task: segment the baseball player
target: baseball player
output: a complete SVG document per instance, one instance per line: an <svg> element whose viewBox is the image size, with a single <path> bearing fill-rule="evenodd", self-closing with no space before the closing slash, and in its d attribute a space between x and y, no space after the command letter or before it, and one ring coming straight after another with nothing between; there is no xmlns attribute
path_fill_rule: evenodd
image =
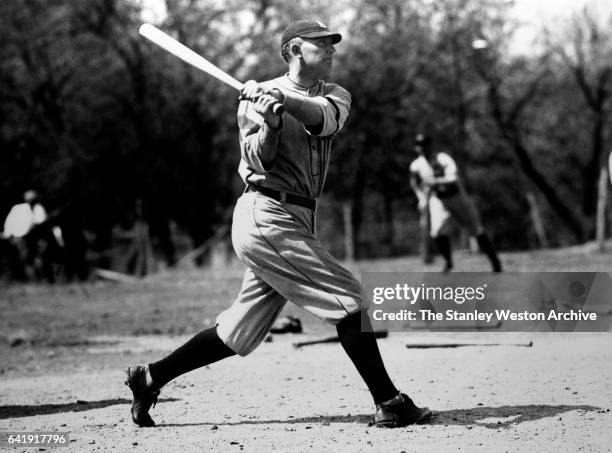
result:
<svg viewBox="0 0 612 453"><path fill-rule="evenodd" d="M423 134L417 134L415 141L415 149L419 155L410 165L410 184L417 197L420 211L426 213L428 207L430 219L430 233L440 253L445 260L444 272L449 272L453 267L452 253L449 235L449 229L451 218L455 219L468 233L476 238L480 249L489 259L494 272L501 272L502 266L495 250L482 225L480 218L473 202L470 198L459 178L455 161L447 153L434 151L432 146L433 142L432 138Z"/></svg>
<svg viewBox="0 0 612 453"><path fill-rule="evenodd" d="M408 396L399 392L387 374L368 317L362 316L366 303L361 284L325 250L314 234L316 201L322 190L329 162L332 141L347 119L351 102L351 95L341 86L323 81L329 74L336 45L342 38L318 21L302 20L290 24L281 36L281 54L290 69L285 75L263 83L247 82L242 92L238 112L238 120L241 157L239 173L247 187L235 206L232 230L233 245L238 257L247 267L240 292L231 306L216 317L216 327L203 331L171 354L156 363L127 368L127 382L133 393L132 420L140 426L154 426L148 411L155 404L161 387L179 375L236 354L244 356L252 352L262 341L288 300L336 326L341 344L371 392L376 408L375 425L393 427L429 421L432 410L417 407ZM285 112L279 112L279 103Z"/></svg>

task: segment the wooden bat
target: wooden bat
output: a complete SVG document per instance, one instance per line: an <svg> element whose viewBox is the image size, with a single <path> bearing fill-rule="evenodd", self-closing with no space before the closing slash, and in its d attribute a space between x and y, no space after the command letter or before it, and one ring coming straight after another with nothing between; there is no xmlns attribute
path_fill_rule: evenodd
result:
<svg viewBox="0 0 612 453"><path fill-rule="evenodd" d="M165 50L191 65L210 75L220 81L239 91L243 90L244 84L225 72L209 61L156 27L148 23L144 23L139 29L139 34ZM283 111L283 104L277 103L274 107L274 113L279 116Z"/></svg>
<svg viewBox="0 0 612 453"><path fill-rule="evenodd" d="M529 343L480 343L476 342L472 343L414 343L406 344L406 347L410 349L419 349L442 348L472 347L489 346L505 346L528 347L532 347L534 342L530 341Z"/></svg>
<svg viewBox="0 0 612 453"><path fill-rule="evenodd" d="M339 342L339 336L330 336L332 337L327 337L319 339L293 343L293 347L297 349L305 346L320 344L330 343L334 343ZM388 331L383 330L381 331L377 331L373 332L376 338L384 338L388 337Z"/></svg>

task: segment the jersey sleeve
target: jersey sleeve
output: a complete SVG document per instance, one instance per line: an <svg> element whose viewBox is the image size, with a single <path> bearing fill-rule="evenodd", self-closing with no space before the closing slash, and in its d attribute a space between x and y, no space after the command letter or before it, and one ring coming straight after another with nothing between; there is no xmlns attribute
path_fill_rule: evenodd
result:
<svg viewBox="0 0 612 453"><path fill-rule="evenodd" d="M349 114L351 103L351 96L348 91L336 84L326 84L326 94L312 98L321 108L323 120L322 126L316 132L312 129L306 128L307 132L312 135L324 137L334 135L341 130Z"/></svg>
<svg viewBox="0 0 612 453"><path fill-rule="evenodd" d="M415 173L419 173L418 164L418 160L416 159L412 161L409 167L409 172L414 174Z"/></svg>
<svg viewBox="0 0 612 453"><path fill-rule="evenodd" d="M437 160L440 165L444 171L444 177L451 180L457 180L457 167L454 159L447 154L440 151L437 156Z"/></svg>
<svg viewBox="0 0 612 453"><path fill-rule="evenodd" d="M251 102L247 101L241 101L239 105L237 116L239 131L239 138L241 153L241 157L248 167L258 172L265 172L269 170L273 163L263 163L262 156L267 150L277 148L279 143L282 132L282 117L281 123L278 129L271 128L253 108Z"/></svg>
<svg viewBox="0 0 612 453"><path fill-rule="evenodd" d="M422 183L422 179L419 162L419 159L414 159L411 163L409 167L409 176L411 185L415 185L420 188Z"/></svg>

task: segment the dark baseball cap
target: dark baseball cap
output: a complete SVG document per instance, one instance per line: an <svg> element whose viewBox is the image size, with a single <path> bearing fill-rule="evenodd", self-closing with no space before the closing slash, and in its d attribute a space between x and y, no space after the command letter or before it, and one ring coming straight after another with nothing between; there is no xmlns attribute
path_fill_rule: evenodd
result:
<svg viewBox="0 0 612 453"><path fill-rule="evenodd" d="M316 20L299 20L288 25L284 30L281 37L281 46L290 40L297 37L308 38L317 38L329 36L333 38L333 44L336 44L341 41L342 37L340 34L331 32L329 30L324 24Z"/></svg>

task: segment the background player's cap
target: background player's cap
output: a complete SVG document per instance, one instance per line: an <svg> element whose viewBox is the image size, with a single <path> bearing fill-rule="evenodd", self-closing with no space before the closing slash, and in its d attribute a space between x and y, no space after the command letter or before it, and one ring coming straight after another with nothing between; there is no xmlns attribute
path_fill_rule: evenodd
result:
<svg viewBox="0 0 612 453"><path fill-rule="evenodd" d="M316 20L299 20L288 25L284 30L281 37L281 46L290 40L297 37L308 38L317 38L330 36L333 40L333 44L336 44L341 41L342 37L340 34L331 32L324 24Z"/></svg>
<svg viewBox="0 0 612 453"><path fill-rule="evenodd" d="M32 202L36 201L38 199L38 195L36 191L34 190L27 190L23 195L23 197L24 201L29 203Z"/></svg>

